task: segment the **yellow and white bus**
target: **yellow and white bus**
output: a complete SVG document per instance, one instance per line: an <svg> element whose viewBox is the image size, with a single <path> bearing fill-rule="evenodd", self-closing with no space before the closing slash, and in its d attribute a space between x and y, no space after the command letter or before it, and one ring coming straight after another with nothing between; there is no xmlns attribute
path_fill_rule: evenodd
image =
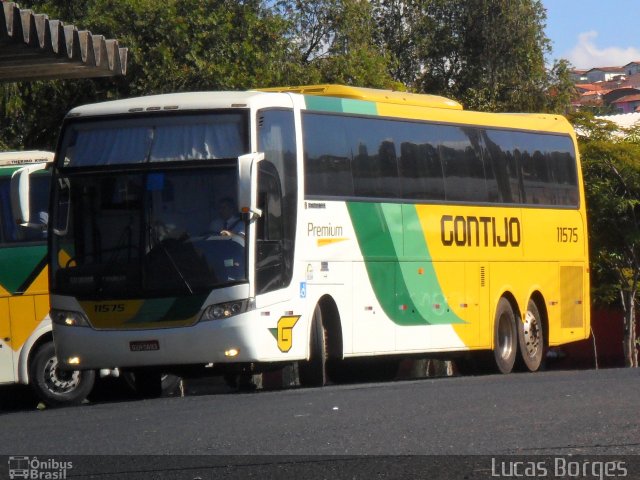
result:
<svg viewBox="0 0 640 480"><path fill-rule="evenodd" d="M575 134L568 121L557 115L477 113L463 110L456 102L440 97L330 85L263 91L192 93L142 97L74 108L65 118L53 171L53 220L50 226L51 301L55 340L62 364L71 369L129 367L148 379L149 391L157 391L160 369L207 364L214 373L248 372L298 362L301 385L320 385L339 378L351 359L434 355L455 356L470 365L491 363L499 372L510 372L517 361L532 372L540 368L547 347L583 339L589 335L589 273L585 206ZM235 228L221 226L230 204L235 206Z"/></svg>
<svg viewBox="0 0 640 480"><path fill-rule="evenodd" d="M44 167L53 161L53 153L41 151L0 152L0 384L9 385L18 383L31 385L40 400L50 405L80 403L93 387L95 372L66 371L59 369L55 355L49 309L46 225L48 218L48 209L50 174ZM31 173L30 191L23 191L30 196L30 222L23 222L21 213L12 209L11 190L16 188L17 173L25 170Z"/></svg>

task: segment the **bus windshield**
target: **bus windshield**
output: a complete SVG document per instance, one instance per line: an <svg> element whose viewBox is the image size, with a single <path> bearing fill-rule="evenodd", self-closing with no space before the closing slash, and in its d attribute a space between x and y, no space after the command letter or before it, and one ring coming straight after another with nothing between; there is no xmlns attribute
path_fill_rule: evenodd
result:
<svg viewBox="0 0 640 480"><path fill-rule="evenodd" d="M94 121L68 125L63 137L55 201L57 206L52 223L52 292L89 299L104 296L127 298L145 298L206 293L217 287L247 281L245 223L240 218L237 205L237 156L247 153L246 118L242 113L223 114L215 113L210 115L148 118L134 120ZM99 170L91 172L78 167L120 165L129 164L126 170Z"/></svg>
<svg viewBox="0 0 640 480"><path fill-rule="evenodd" d="M53 246L58 252L58 263L54 266L53 291L62 294L68 291L85 298L105 294L126 297L205 293L216 287L230 283L246 281L244 224L236 214L224 225L230 209L234 214L236 169L229 166L182 170L167 170L139 173L61 177L70 190L68 218L58 224L67 222L66 228L54 229Z"/></svg>
<svg viewBox="0 0 640 480"><path fill-rule="evenodd" d="M115 165L138 164L152 162L167 162L179 160L202 160L220 158L235 158L247 152L247 117L242 111L226 113L213 113L198 115L151 116L143 118L128 118L116 120L72 122L65 130L59 167L87 167Z"/></svg>

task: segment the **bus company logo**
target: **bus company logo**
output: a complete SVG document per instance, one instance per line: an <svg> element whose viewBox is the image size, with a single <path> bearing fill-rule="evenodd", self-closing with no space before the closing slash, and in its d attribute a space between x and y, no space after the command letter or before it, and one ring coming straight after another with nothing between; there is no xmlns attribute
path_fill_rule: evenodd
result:
<svg viewBox="0 0 640 480"><path fill-rule="evenodd" d="M300 315L291 315L287 316L282 316L278 321L276 329L269 329L272 334L276 339L278 348L281 352L286 353L292 348L293 340L293 329L300 317Z"/></svg>
<svg viewBox="0 0 640 480"><path fill-rule="evenodd" d="M521 228L519 219L515 217L504 218L500 220L493 217L457 216L445 215L440 219L441 231L441 243L446 246L505 247L518 247L521 242Z"/></svg>
<svg viewBox="0 0 640 480"><path fill-rule="evenodd" d="M52 480L57 480L66 479L68 471L72 469L73 465L71 461L59 461L52 458L48 458L44 460L38 459L38 457L18 456L10 456L8 460L9 478L14 479Z"/></svg>

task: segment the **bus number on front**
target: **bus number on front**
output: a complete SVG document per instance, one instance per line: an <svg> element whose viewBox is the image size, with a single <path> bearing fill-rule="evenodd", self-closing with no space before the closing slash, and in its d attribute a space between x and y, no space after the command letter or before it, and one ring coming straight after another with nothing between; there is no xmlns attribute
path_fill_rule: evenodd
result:
<svg viewBox="0 0 640 480"><path fill-rule="evenodd" d="M575 227L557 227L557 243L577 243L579 238L578 235L578 229Z"/></svg>
<svg viewBox="0 0 640 480"><path fill-rule="evenodd" d="M125 308L125 304L94 304L94 313L120 313L124 312Z"/></svg>

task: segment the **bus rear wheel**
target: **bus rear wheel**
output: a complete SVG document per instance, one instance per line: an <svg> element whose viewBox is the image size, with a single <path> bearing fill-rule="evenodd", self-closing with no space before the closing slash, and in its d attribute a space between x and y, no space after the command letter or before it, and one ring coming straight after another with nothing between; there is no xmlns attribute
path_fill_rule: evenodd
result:
<svg viewBox="0 0 640 480"><path fill-rule="evenodd" d="M520 355L523 364L529 371L534 372L540 368L544 357L545 344L544 331L542 320L539 310L534 300L530 299L528 303L527 310L522 321L518 321L518 339Z"/></svg>
<svg viewBox="0 0 640 480"><path fill-rule="evenodd" d="M310 349L310 356L309 360L299 362L298 372L300 385L304 387L317 387L326 385L328 381L327 366L328 353L327 344L327 331L323 324L322 315L322 311L319 305L316 305L313 315L311 328Z"/></svg>
<svg viewBox="0 0 640 480"><path fill-rule="evenodd" d="M516 359L518 347L518 338L516 322L516 317L510 302L506 298L502 297L498 303L494 324L494 346L493 353L495 365L500 373L506 374L511 372Z"/></svg>
<svg viewBox="0 0 640 480"><path fill-rule="evenodd" d="M76 371L60 370L53 342L49 341L38 347L29 365L30 385L40 400L45 404L49 406L76 405L81 403L88 395L93 387L95 380L95 374L94 370Z"/></svg>

